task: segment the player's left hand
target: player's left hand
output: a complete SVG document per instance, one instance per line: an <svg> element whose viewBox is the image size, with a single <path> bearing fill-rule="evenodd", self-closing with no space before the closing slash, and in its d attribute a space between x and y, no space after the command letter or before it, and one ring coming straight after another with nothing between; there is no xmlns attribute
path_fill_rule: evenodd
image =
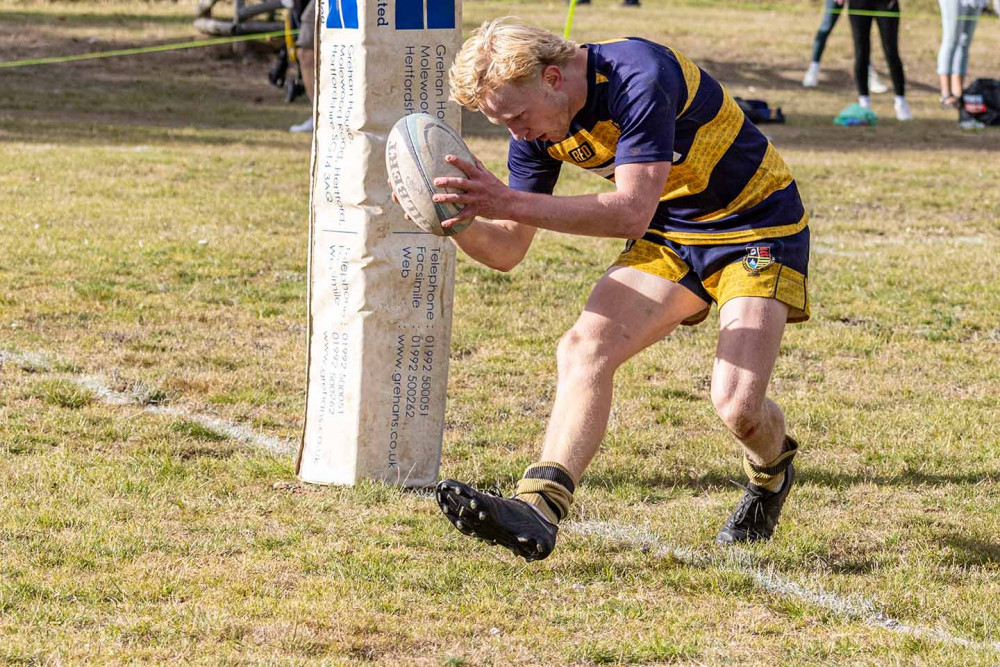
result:
<svg viewBox="0 0 1000 667"><path fill-rule="evenodd" d="M453 218L442 222L442 227L447 227L471 220L477 216L492 219L506 219L504 212L504 203L507 199L508 187L494 175L477 159L472 163L450 154L445 159L449 163L461 169L467 178L451 177L439 177L434 179L434 186L445 187L464 191L456 193L438 193L433 196L434 202L459 204L464 206L461 212Z"/></svg>

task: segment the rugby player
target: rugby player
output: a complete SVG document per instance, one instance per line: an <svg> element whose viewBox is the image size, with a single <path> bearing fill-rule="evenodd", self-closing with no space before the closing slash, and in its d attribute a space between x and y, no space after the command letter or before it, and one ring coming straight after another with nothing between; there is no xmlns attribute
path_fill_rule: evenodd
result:
<svg viewBox="0 0 1000 667"><path fill-rule="evenodd" d="M809 246L808 218L790 171L773 146L716 80L674 49L635 37L579 45L512 18L485 22L463 46L450 71L451 94L456 101L510 130L507 186L480 164L448 156L467 176L434 179L437 186L459 189L465 193L434 195L434 200L466 206L447 226L472 220L471 226L452 238L469 257L504 272L521 262L538 228L578 235L628 239L619 257L597 282L580 317L557 344L558 387L539 462L527 468L511 499L482 492L454 479L440 482L436 492L441 509L459 531L505 547L528 560L543 559L553 551L559 522L569 514L574 490L605 434L611 404L614 372L622 363L679 326L704 321L713 302L719 305L720 328L710 394L719 417L742 445L747 483L743 498L717 535L717 543L728 544L770 539L793 481L797 444L787 433L782 410L765 394L786 324L809 319L806 278ZM552 196L563 163L578 166L615 182L614 192L576 196Z"/></svg>

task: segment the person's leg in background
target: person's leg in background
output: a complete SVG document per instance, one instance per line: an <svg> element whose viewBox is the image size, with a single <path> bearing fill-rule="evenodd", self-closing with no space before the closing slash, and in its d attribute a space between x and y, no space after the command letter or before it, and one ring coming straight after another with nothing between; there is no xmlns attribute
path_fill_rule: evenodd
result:
<svg viewBox="0 0 1000 667"><path fill-rule="evenodd" d="M952 67L956 56L958 36L958 26L959 0L939 0L942 22L942 37L937 59L937 71L939 76L941 105L947 107L955 107L958 103L957 96L952 93Z"/></svg>
<svg viewBox="0 0 1000 667"><path fill-rule="evenodd" d="M870 51L872 16L865 14L850 13L849 17L854 45L854 75L859 97L858 103L862 108L870 109L869 83L867 74L870 63ZM874 10L874 3L863 0L855 0L851 5L852 10L870 11Z"/></svg>
<svg viewBox="0 0 1000 667"><path fill-rule="evenodd" d="M803 87L815 87L818 83L821 59L826 46L827 39L835 26L840 15L843 10L843 5L834 0L826 0L823 16L818 30L814 39L811 63L803 78Z"/></svg>
<svg viewBox="0 0 1000 667"><path fill-rule="evenodd" d="M957 45L951 66L950 83L950 94L955 98L955 106L961 108L963 103L964 87L968 67L969 51L981 8L960 6L958 18ZM982 130L986 126L979 119L962 115L959 122L959 127L964 130ZM999 5L1000 0L996 0Z"/></svg>
<svg viewBox="0 0 1000 667"><path fill-rule="evenodd" d="M951 94L956 98L956 102L960 101L963 93L965 80L968 68L969 56L969 51L979 17L979 8L961 7L957 19L957 35L956 46L950 70L951 75L950 88Z"/></svg>
<svg viewBox="0 0 1000 667"><path fill-rule="evenodd" d="M311 0L304 10L300 22L300 29L296 45L296 52L302 72L304 86L310 103L314 100L315 80L314 74L315 58L314 46L315 24L315 1ZM288 128L292 132L312 132L314 128L314 121L311 112L309 117L306 121Z"/></svg>
<svg viewBox="0 0 1000 667"><path fill-rule="evenodd" d="M870 53L869 56L869 62L867 72L869 93L874 94L882 94L888 92L889 88L881 81L871 62ZM852 5L858 3L852 3Z"/></svg>
<svg viewBox="0 0 1000 667"><path fill-rule="evenodd" d="M849 12L842 0L827 0L820 26L814 40L812 58L811 62L803 78L803 87L814 87L818 85L820 70L820 63L829 36L836 24L841 14ZM869 65L868 72L868 84L870 92L876 94L886 93L888 89L880 79L873 66Z"/></svg>
<svg viewBox="0 0 1000 667"><path fill-rule="evenodd" d="M876 17L883 51L890 71L894 96L894 109L897 119L901 121L907 121L912 119L912 114L905 96L905 74L898 47L900 20L899 16L883 16ZM888 13L897 13L901 10L898 0L882 1L879 5L879 10Z"/></svg>

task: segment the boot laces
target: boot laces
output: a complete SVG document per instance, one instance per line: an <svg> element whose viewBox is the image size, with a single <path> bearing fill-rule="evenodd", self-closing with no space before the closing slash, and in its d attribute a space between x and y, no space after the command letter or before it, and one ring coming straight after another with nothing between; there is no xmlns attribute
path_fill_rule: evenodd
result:
<svg viewBox="0 0 1000 667"><path fill-rule="evenodd" d="M744 485L734 480L729 481L739 487L744 489L745 493L733 514L733 523L738 524L744 521L749 510L753 507L753 514L751 521L755 523L761 519L765 518L763 504L761 501L763 496L758 491L751 489L749 485Z"/></svg>

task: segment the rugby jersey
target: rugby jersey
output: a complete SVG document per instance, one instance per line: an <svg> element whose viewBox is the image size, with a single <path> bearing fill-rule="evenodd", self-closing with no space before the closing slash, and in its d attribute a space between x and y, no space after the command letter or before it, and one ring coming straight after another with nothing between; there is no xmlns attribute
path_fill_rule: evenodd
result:
<svg viewBox="0 0 1000 667"><path fill-rule="evenodd" d="M588 45L588 91L585 106L572 118L569 137L559 142L511 139L508 152L509 184L515 190L552 194L563 162L571 163L613 181L615 167L621 164L666 161L673 163L646 237L653 241L658 237L686 244L742 243L794 234L806 227L808 219L791 173L768 139L748 120L735 101L721 85L678 51L640 38L626 38Z"/></svg>

